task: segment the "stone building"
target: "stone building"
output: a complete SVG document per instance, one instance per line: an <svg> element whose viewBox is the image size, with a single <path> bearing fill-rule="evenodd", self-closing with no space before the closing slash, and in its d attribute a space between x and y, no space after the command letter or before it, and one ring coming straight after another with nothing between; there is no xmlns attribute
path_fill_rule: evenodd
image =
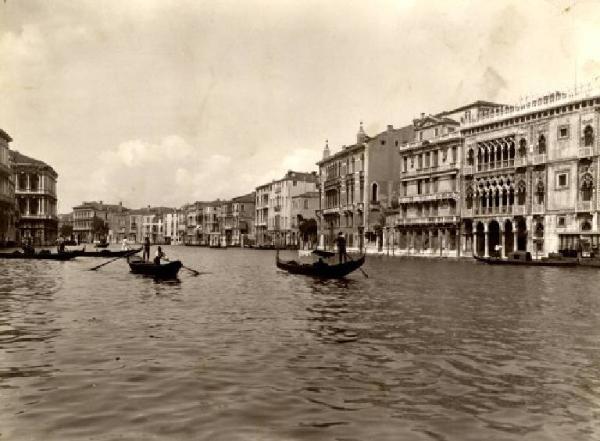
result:
<svg viewBox="0 0 600 441"><path fill-rule="evenodd" d="M313 249L316 245L316 232L314 237L308 237L304 238L300 230L302 223L313 220L317 223L316 214L320 206L320 195L318 191L310 191L292 197L292 229L298 229L298 244L301 249Z"/></svg>
<svg viewBox="0 0 600 441"><path fill-rule="evenodd" d="M79 243L90 243L101 238L93 232L93 224L95 217L103 222L107 222L108 214L107 206L103 202L89 201L73 207L73 233L75 240Z"/></svg>
<svg viewBox="0 0 600 441"><path fill-rule="evenodd" d="M460 125L481 113L497 107L498 105L482 101L477 102L449 111L433 115L422 114L413 121L415 136L414 141L398 146L400 165L398 170L400 183L397 203L387 214L383 242L385 250L411 255L416 254L452 256L457 257L460 253L460 177L461 157L463 140L460 131Z"/></svg>
<svg viewBox="0 0 600 441"><path fill-rule="evenodd" d="M254 230L255 214L255 193L253 192L245 195L233 198L231 202L232 210L232 228L231 245L236 246L242 246L255 242Z"/></svg>
<svg viewBox="0 0 600 441"><path fill-rule="evenodd" d="M295 247L298 243L298 228L292 226L294 216L292 212L292 201L294 196L317 190L317 173L296 172L289 170L283 178L257 187L256 192L256 216L255 220L257 245L262 246L274 245Z"/></svg>
<svg viewBox="0 0 600 441"><path fill-rule="evenodd" d="M565 249L599 252L599 231L597 185L599 176L598 145L600 90L597 83L567 93L556 92L513 106L496 109L468 122L462 129L465 146L463 150L462 219L464 252L487 256L492 255L506 256L512 250L525 250L539 256Z"/></svg>
<svg viewBox="0 0 600 441"><path fill-rule="evenodd" d="M0 128L0 245L8 245L13 243L16 239L16 235L15 226L16 222L15 215L15 190L13 172L11 166L9 144L13 139L4 131Z"/></svg>
<svg viewBox="0 0 600 441"><path fill-rule="evenodd" d="M212 246L214 247L222 245L221 240L221 233L220 222L222 201L217 201L204 203L202 209L201 244L204 246Z"/></svg>
<svg viewBox="0 0 600 441"><path fill-rule="evenodd" d="M52 245L56 243L58 230L57 201L56 183L58 175L51 166L42 161L28 157L16 151L11 151L10 155L12 171L14 172L16 205L18 210L18 220L16 225L17 233L17 241L23 241L29 238L33 240L34 245Z"/></svg>
<svg viewBox="0 0 600 441"><path fill-rule="evenodd" d="M366 249L375 250L382 248L386 212L392 205L398 194L400 159L397 149L401 145L413 140L414 130L412 125L396 129L390 124L385 131L371 138L365 133L361 123L354 145L344 146L338 153L331 154L327 143L323 153L323 159L317 163L319 170L320 209L318 213L320 246L331 248L339 231L346 236L348 250Z"/></svg>

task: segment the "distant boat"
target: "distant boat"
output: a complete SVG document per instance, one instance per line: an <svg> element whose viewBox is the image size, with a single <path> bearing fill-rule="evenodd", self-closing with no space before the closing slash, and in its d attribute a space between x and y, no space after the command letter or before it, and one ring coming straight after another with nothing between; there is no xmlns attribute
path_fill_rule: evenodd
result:
<svg viewBox="0 0 600 441"><path fill-rule="evenodd" d="M26 254L20 251L15 251L12 253L0 253L0 259L19 259L42 260L46 260L67 261L77 256L72 253L68 252L62 253L51 253L47 250L32 254Z"/></svg>
<svg viewBox="0 0 600 441"><path fill-rule="evenodd" d="M105 249L100 251L90 251L80 250L68 251L65 253L71 253L78 257L100 257L104 258L117 257L122 257L140 252L143 248L139 248L130 250L121 250L113 251Z"/></svg>
<svg viewBox="0 0 600 441"><path fill-rule="evenodd" d="M511 253L506 259L495 257L488 257L472 256L478 261L493 265L512 265L535 266L549 266L572 267L578 264L577 260L567 260L548 258L544 258L537 260L533 260L530 252L522 251L518 251Z"/></svg>
<svg viewBox="0 0 600 441"><path fill-rule="evenodd" d="M330 265L321 261L313 264L303 264L296 261L282 261L279 257L279 249L276 254L276 264L277 268L284 270L292 274L298 274L327 279L334 278L342 278L361 267L365 261L365 256L364 254L356 260L352 260L342 263Z"/></svg>
<svg viewBox="0 0 600 441"><path fill-rule="evenodd" d="M165 263L157 264L150 262L144 262L141 258L137 257L138 258L128 259L129 266L132 273L160 278L164 279L175 278L183 265L182 265L181 261L177 260Z"/></svg>

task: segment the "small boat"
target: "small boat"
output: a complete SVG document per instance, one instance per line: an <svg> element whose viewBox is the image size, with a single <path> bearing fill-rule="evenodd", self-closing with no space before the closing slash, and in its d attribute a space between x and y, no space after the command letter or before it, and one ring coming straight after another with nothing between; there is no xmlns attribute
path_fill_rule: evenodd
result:
<svg viewBox="0 0 600 441"><path fill-rule="evenodd" d="M128 259L128 263L130 267L131 273L138 274L164 279L176 277L180 269L183 266L180 260L171 261L163 264L156 264L152 262L144 262L141 258L137 257L138 258Z"/></svg>
<svg viewBox="0 0 600 441"><path fill-rule="evenodd" d="M517 251L510 254L509 257L505 259L496 257L488 257L472 256L478 261L493 265L513 265L536 266L549 266L572 267L577 266L577 260L566 259L562 260L560 259L544 258L537 260L533 260L530 252L522 251Z"/></svg>
<svg viewBox="0 0 600 441"><path fill-rule="evenodd" d="M352 260L342 263L334 264L330 265L321 261L311 264L303 264L296 261L282 261L279 257L279 249L276 254L276 264L277 268L284 270L292 274L298 274L311 276L319 278L342 278L361 267L365 261L365 256L364 254L356 260Z"/></svg>
<svg viewBox="0 0 600 441"><path fill-rule="evenodd" d="M15 251L12 253L0 253L0 259L18 259L41 260L46 260L67 261L77 256L69 252L61 253L52 253L47 250L43 250L39 252L32 254L27 254L20 251Z"/></svg>
<svg viewBox="0 0 600 441"><path fill-rule="evenodd" d="M143 248L139 248L130 250L123 250L113 251L104 249L100 251L89 251L81 250L67 251L67 253L71 253L78 257L100 257L104 258L117 257L122 257L140 252Z"/></svg>

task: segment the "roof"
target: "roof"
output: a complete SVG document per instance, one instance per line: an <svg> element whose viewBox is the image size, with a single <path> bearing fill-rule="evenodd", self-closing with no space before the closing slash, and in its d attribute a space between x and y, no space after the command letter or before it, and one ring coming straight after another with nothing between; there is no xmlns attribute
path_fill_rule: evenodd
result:
<svg viewBox="0 0 600 441"><path fill-rule="evenodd" d="M236 197L232 199L233 202L244 203L251 203L255 202L256 197L255 192L252 192L245 195Z"/></svg>
<svg viewBox="0 0 600 441"><path fill-rule="evenodd" d="M270 182L257 186L256 189L258 189L280 182L292 180L296 181L313 182L317 182L318 178L316 172L300 172L296 171L288 170L284 177L280 179L274 180Z"/></svg>
<svg viewBox="0 0 600 441"><path fill-rule="evenodd" d="M42 168L46 168L50 171L57 176L57 174L51 166L44 162L30 157L22 154L16 150L9 150L10 159L11 163L12 163L18 166L33 166Z"/></svg>
<svg viewBox="0 0 600 441"><path fill-rule="evenodd" d="M435 115L439 117L449 114L460 112L469 108L476 107L502 107L506 105L500 104L489 101L481 100L477 100L473 102L459 107L451 110L441 112Z"/></svg>

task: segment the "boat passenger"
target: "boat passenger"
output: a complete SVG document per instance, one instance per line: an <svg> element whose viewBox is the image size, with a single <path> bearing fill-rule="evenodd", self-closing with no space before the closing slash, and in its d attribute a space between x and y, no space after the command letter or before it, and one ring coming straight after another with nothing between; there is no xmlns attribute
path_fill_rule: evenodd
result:
<svg viewBox="0 0 600 441"><path fill-rule="evenodd" d="M166 257L160 246L158 246L158 248L156 252L154 260L154 264L159 265L160 265L160 259Z"/></svg>
<svg viewBox="0 0 600 441"><path fill-rule="evenodd" d="M318 269L323 269L329 266L328 265L328 264L324 262L322 258L319 258L317 262L314 263L314 267Z"/></svg>

